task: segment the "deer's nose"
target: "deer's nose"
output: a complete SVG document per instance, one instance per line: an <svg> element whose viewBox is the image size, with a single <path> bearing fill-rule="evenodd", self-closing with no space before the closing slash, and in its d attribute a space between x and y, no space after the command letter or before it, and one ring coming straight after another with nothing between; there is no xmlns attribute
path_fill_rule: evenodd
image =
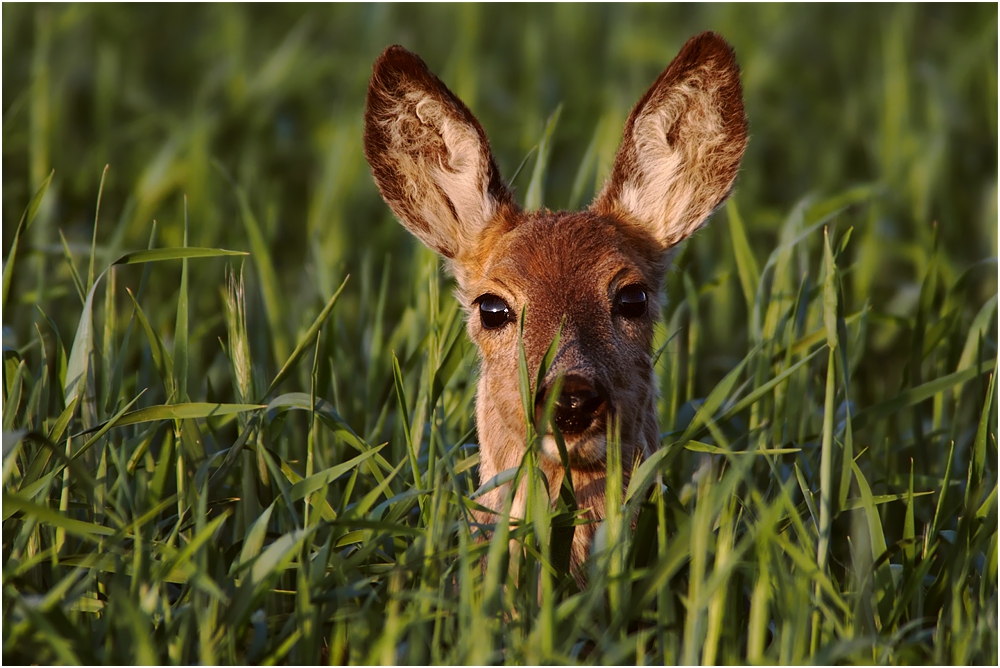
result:
<svg viewBox="0 0 1000 668"><path fill-rule="evenodd" d="M600 383L578 375L569 375L564 378L559 396L556 400L553 417L563 435L572 435L582 433L602 419L607 411L607 395ZM536 409L540 418L552 386L548 385L537 396Z"/></svg>

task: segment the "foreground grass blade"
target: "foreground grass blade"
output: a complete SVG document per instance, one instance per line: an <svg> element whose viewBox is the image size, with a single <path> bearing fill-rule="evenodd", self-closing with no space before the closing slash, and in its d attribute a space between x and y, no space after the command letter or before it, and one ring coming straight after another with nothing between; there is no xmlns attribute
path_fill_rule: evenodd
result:
<svg viewBox="0 0 1000 668"><path fill-rule="evenodd" d="M313 492L323 488L331 482L345 473L355 468L364 461L378 453L385 446L378 446L339 465L331 467L295 483L291 488L290 493L291 500L298 500L304 498Z"/></svg>
<svg viewBox="0 0 1000 668"><path fill-rule="evenodd" d="M146 407L123 415L121 418L99 425L90 431L102 430L109 425L117 427L166 420L196 419L225 416L267 408L267 405L249 404L218 404L199 402L190 402Z"/></svg>

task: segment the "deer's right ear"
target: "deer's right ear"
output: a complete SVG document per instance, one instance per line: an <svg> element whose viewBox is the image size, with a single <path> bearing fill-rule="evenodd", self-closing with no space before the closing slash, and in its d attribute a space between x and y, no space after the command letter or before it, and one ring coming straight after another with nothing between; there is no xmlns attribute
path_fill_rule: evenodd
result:
<svg viewBox="0 0 1000 668"><path fill-rule="evenodd" d="M481 232L496 219L508 219L517 207L501 178L482 127L466 106L431 72L419 57L399 46L390 46L375 62L367 96L364 136L364 151L382 196L404 226L430 248L452 261L475 248Z"/></svg>

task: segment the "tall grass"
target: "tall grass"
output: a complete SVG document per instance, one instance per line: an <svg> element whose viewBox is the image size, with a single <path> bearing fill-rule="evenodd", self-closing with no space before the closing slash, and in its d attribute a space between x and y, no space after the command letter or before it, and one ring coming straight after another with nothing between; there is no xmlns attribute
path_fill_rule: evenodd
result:
<svg viewBox="0 0 1000 668"><path fill-rule="evenodd" d="M3 658L18 663L997 663L997 654L996 6L593 6L13 6L3 5ZM752 138L735 196L682 251L666 281L666 305L655 337L663 448L634 475L624 496L613 483L583 591L566 572L563 546L578 520L571 489L550 507L531 452L518 472L533 490L527 518L499 517L489 542L476 524L475 352L464 333L463 315L437 262L394 222L372 186L360 149L360 122L370 63L385 45L398 42L418 51L484 122L503 170L526 201L555 208L584 205L607 172L629 107L688 36L714 28L734 44L741 63Z"/></svg>

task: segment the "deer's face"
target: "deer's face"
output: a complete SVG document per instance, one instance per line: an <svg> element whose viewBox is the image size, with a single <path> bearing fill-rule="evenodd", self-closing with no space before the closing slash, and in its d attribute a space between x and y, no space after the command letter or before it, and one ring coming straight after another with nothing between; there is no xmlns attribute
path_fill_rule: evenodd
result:
<svg viewBox="0 0 1000 668"><path fill-rule="evenodd" d="M536 415L547 397L555 401L554 420L566 442L578 502L598 518L603 512L604 468L609 420L620 426L622 447L641 457L656 447L655 390L650 351L660 282L673 248L700 227L731 190L747 140L738 68L730 46L715 34L705 33L689 40L631 112L608 180L587 211L576 213L523 212L503 183L483 129L471 112L416 56L397 46L388 48L376 62L368 93L364 140L365 153L382 196L405 227L444 258L459 285L459 294L468 312L468 331L481 350L482 367L477 403L481 481L519 464L525 450L525 416L520 397L518 368L520 317L524 313L523 340L529 371L536 370L559 330L557 356L537 393ZM593 528L581 529L574 536L573 555L576 563L586 555ZM542 447L552 473L559 456L551 434L543 434ZM479 500L487 507L501 508L503 490L497 487ZM562 391L556 395L552 384L560 378Z"/></svg>
<svg viewBox="0 0 1000 668"><path fill-rule="evenodd" d="M507 441L524 442L526 422L518 382L519 341L523 315L523 344L529 371L538 368L558 331L559 339L556 355L541 387L536 389L536 418L543 429L540 418L556 377L561 377L562 390L555 402L553 417L564 439L571 467L592 468L604 462L608 421L615 416L620 426L622 443L647 451L656 444L647 442L648 422L655 420L651 348L661 267L640 252L644 241L611 217L588 213L542 213L528 216L483 249L476 261L480 268L462 287L460 295L469 311L468 331L481 350L480 413L494 413L493 430L506 432ZM560 457L550 428L542 437L542 454L557 463Z"/></svg>

